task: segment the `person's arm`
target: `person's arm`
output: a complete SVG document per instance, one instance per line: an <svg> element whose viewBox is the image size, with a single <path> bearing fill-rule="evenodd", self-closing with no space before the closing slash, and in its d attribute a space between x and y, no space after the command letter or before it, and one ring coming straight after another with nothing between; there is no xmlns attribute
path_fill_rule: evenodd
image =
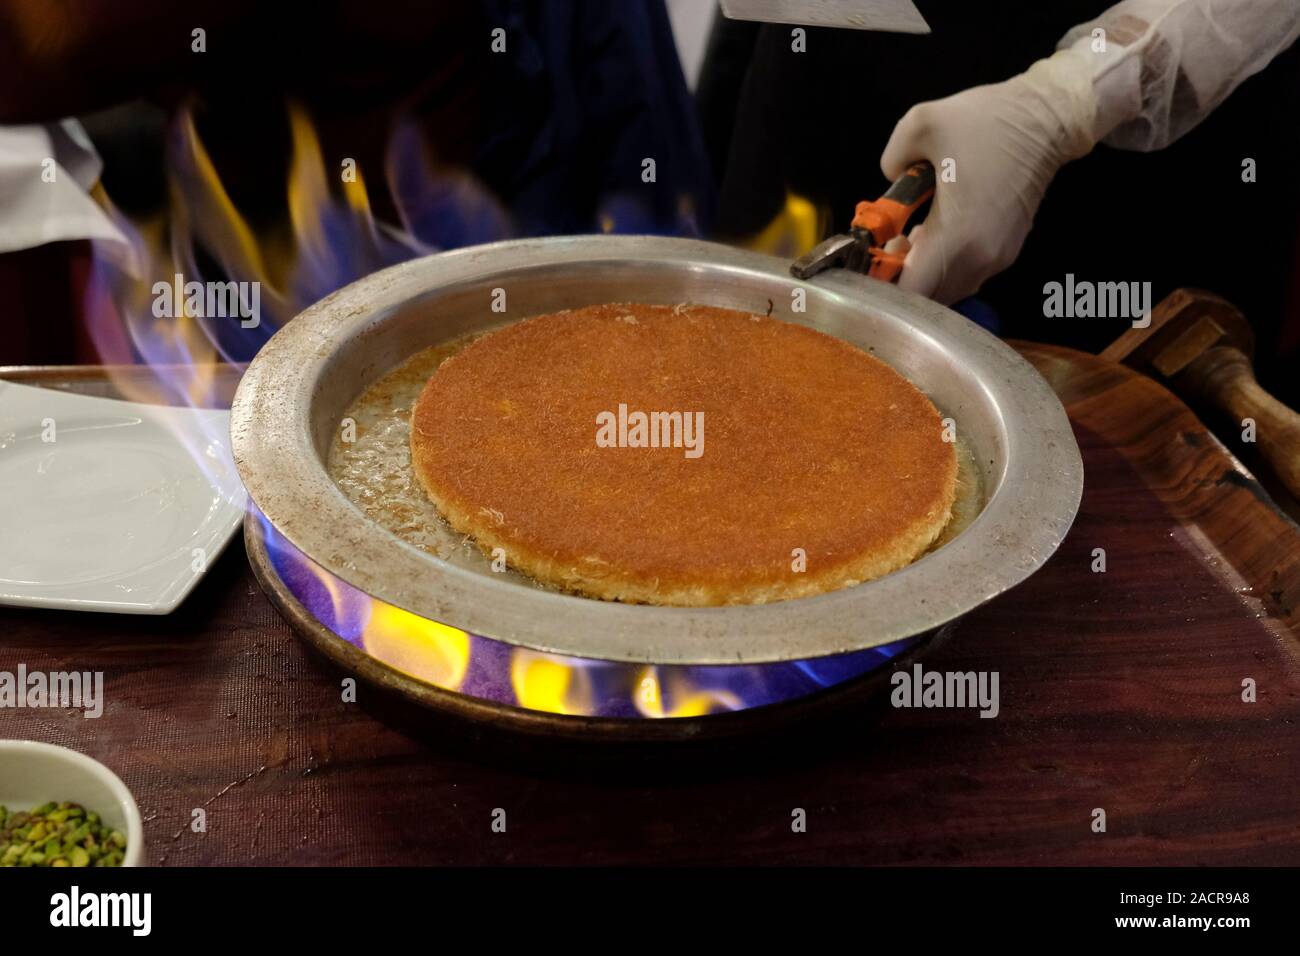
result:
<svg viewBox="0 0 1300 956"><path fill-rule="evenodd" d="M1259 70L1300 35L1300 0L1125 0L1094 21L1070 30L1057 52L1014 78L913 107L898 123L880 160L883 173L892 180L918 159L930 160L939 172L933 207L925 223L912 231L912 245L899 280L899 285L949 304L977 291L984 281L1008 267L1018 256L1046 190L1059 167L1090 152L1098 141L1130 149L1153 149L1167 145L1206 116L1246 78Z"/></svg>
<svg viewBox="0 0 1300 956"><path fill-rule="evenodd" d="M1162 148L1181 137L1219 106L1245 79L1258 72L1300 37L1300 0L1123 0L1094 20L1075 27L1064 36L1057 49L1076 47L1092 53L1093 84L1098 100L1098 119L1106 145L1145 152ZM1106 40L1105 52L1095 51L1094 32L1101 30Z"/></svg>

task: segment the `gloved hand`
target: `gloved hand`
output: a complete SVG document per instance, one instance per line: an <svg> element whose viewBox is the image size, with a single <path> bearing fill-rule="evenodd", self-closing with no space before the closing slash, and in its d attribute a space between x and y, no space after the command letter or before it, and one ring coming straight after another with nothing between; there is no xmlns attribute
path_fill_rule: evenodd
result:
<svg viewBox="0 0 1300 956"><path fill-rule="evenodd" d="M1096 143L1097 102L1093 89L1093 66L1085 49L1068 48L1034 64L1027 72L1001 83L972 88L946 98L913 106L899 121L881 157L881 169L890 181L900 176L911 162L926 159L936 168L936 190L930 214L909 236L912 245L899 278L899 286L948 304L976 292L987 279L1008 267L1019 254L1045 191L1060 166L1089 152Z"/></svg>

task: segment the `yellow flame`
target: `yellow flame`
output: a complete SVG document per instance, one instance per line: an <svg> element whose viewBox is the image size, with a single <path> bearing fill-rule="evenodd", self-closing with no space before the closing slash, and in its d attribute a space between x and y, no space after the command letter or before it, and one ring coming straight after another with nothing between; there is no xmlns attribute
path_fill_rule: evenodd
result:
<svg viewBox="0 0 1300 956"><path fill-rule="evenodd" d="M787 193L785 204L775 217L761 232L744 243L748 247L757 251L788 258L796 258L811 250L821 238L829 221L829 215L807 199L792 193Z"/></svg>
<svg viewBox="0 0 1300 956"><path fill-rule="evenodd" d="M173 233L183 239L195 235L206 248L215 251L234 279L263 282L263 295L271 285L267 266L255 234L233 202L224 186L207 150L199 136L191 113L185 111L179 119L182 150L195 172L195 182L182 178L173 180L172 197Z"/></svg>
<svg viewBox="0 0 1300 956"><path fill-rule="evenodd" d="M551 713L570 715L586 715L592 713L594 696L589 676L583 669L549 655L521 649L513 652L511 662L511 681L519 706Z"/></svg>
<svg viewBox="0 0 1300 956"><path fill-rule="evenodd" d="M470 637L465 631L423 618L402 609L374 600L369 618L362 632L363 645L368 653L397 669L432 684L452 690L458 689L468 669L470 654Z"/></svg>
<svg viewBox="0 0 1300 956"><path fill-rule="evenodd" d="M374 227L374 220L371 210L369 196L360 169L356 167L353 171L353 177L344 180L343 188L345 200L356 215L364 221L372 228Z"/></svg>
<svg viewBox="0 0 1300 956"><path fill-rule="evenodd" d="M288 206L294 234L303 250L310 256L320 259L328 258L329 253L322 215L329 201L329 190L320 143L310 120L302 109L296 105L290 105L289 115L293 154L288 184Z"/></svg>
<svg viewBox="0 0 1300 956"><path fill-rule="evenodd" d="M132 291L130 311L148 314L149 290L154 280L170 281L177 272L187 280L196 279L195 250L199 246L213 255L226 272L226 279L260 283L263 306L275 305L280 316L292 315L310 302L285 302L287 280L301 259L329 260L330 251L322 217L331 199L320 143L310 118L300 107L291 104L288 111L293 152L286 189L293 240L268 234L260 240L230 196L188 110L177 115L178 147L170 166L170 200L166 215L145 223L131 223L113 205L101 186L93 194L114 220L132 237L143 262L143 279ZM362 231L373 235L376 229L364 180L358 168L343 179L343 196ZM193 336L188 328L179 332L199 344L203 333ZM198 354L212 353L211 345Z"/></svg>
<svg viewBox="0 0 1300 956"><path fill-rule="evenodd" d="M690 686L673 686L670 695L675 703L665 710L664 695L657 669L653 666L648 666L639 673L633 695L634 704L643 716L651 718L680 718L704 716L716 711L742 709L743 703L738 696L728 691L697 688Z"/></svg>

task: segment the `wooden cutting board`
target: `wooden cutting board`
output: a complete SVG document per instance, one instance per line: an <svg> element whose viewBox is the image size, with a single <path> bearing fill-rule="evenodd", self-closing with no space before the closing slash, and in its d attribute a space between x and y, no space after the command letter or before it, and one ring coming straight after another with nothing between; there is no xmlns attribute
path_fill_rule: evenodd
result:
<svg viewBox="0 0 1300 956"><path fill-rule="evenodd" d="M73 746L109 764L134 791L145 821L148 859L155 864L753 863L1300 864L1300 529L1274 507L1257 483L1179 401L1153 381L1088 355L1054 347L1018 344L1063 398L1082 449L1087 478L1079 518L1057 555L1029 581L960 621L953 638L925 660L926 668L999 671L1002 712L989 721L968 710L894 710L875 704L720 750L611 760L580 749L519 748L468 727L409 724L363 688L359 704L341 701L339 673L306 651L256 588L240 544L232 545L185 605L165 619L0 608L0 670L103 670L108 700L102 718L87 721L78 712L17 710L0 713L4 734ZM101 370L6 369L2 377L111 394ZM507 833L490 831L496 808L507 813ZM796 808L807 812L807 832L791 832ZM1106 832L1092 829L1097 808L1106 811ZM1255 682L1256 702L1241 699L1246 679ZM199 809L206 813L206 833L190 828ZM1106 571L1094 572L1097 549L1105 549Z"/></svg>

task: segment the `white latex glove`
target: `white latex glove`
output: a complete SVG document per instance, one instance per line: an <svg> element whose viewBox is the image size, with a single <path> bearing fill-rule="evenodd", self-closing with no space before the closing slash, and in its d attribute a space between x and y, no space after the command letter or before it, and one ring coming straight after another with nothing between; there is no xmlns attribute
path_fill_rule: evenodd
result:
<svg viewBox="0 0 1300 956"><path fill-rule="evenodd" d="M949 303L976 291L985 280L1008 266L1019 253L1044 192L1060 165L1085 154L1100 140L1119 148L1145 151L1165 147L1200 122L1243 82L1300 37L1300 3L1295 0L1123 0L1090 22L1075 27L1061 40L1059 52L1007 82L980 87L913 108L898 124L880 161L887 178L896 179L910 162L924 158L935 164L938 175L934 207L925 224L912 231L913 248L900 275L900 285ZM956 160L956 181L944 182L942 160Z"/></svg>
<svg viewBox="0 0 1300 956"><path fill-rule="evenodd" d="M1097 104L1092 85L1093 65L1084 51L1070 47L1034 64L1025 72L1005 82L973 88L940 100L919 104L906 113L896 127L881 157L881 169L890 181L900 176L910 163L925 159L936 169L936 193L927 220L910 233L911 246L898 285L948 304L976 292L987 279L1008 267L1019 254L1045 191L1060 166L1089 152L1096 143Z"/></svg>

